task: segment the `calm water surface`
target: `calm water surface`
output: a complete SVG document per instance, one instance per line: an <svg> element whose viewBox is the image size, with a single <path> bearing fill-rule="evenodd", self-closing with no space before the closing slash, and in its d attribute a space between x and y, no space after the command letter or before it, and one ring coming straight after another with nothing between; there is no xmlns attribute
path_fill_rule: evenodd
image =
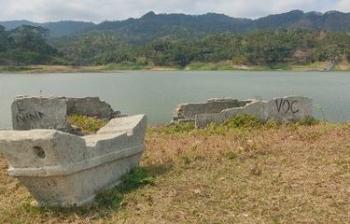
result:
<svg viewBox="0 0 350 224"><path fill-rule="evenodd" d="M112 105L115 110L120 110L125 113L132 114L144 113L148 115L151 124L166 122L171 120L173 112L177 104L184 102L200 102L212 97L232 97L242 99L252 98L269 99L278 96L301 95L313 98L315 106L314 113L319 118L337 122L350 121L350 73L328 73L314 72L306 73L284 72L151 72L137 71L133 72L127 72L100 74L0 74L0 129L11 128L11 122L10 105L16 95L69 96L77 97L92 96L98 96Z"/></svg>

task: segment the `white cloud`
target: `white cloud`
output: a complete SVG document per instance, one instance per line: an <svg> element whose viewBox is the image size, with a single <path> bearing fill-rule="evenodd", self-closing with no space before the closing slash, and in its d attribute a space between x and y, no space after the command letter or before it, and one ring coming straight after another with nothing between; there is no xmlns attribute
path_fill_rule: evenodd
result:
<svg viewBox="0 0 350 224"><path fill-rule="evenodd" d="M68 0L0 0L0 4L2 11L0 15L0 20L26 19L40 22L45 21L68 20L66 19L92 21L114 20L125 19L131 17L138 17L152 10L158 13L176 13L199 14L210 12L224 13L234 17L244 17L255 18L275 13L279 13L289 11L295 9L301 9L307 11L325 11L337 9L343 11L350 11L350 0Z"/></svg>
<svg viewBox="0 0 350 224"><path fill-rule="evenodd" d="M338 2L336 8L337 10L342 11L350 11L350 0L341 0L339 1Z"/></svg>

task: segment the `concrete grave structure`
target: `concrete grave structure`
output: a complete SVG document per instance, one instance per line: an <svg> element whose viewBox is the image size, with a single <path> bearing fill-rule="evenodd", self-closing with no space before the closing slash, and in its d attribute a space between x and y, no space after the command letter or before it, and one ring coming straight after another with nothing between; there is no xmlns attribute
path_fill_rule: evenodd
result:
<svg viewBox="0 0 350 224"><path fill-rule="evenodd" d="M237 107L241 107L251 102L250 100L244 101L240 101L236 99L226 98L216 98L212 99L209 99L207 102L203 103L190 103L182 104L178 105L177 110L176 108L175 116L173 120L177 122L181 122L194 121L197 114L205 114L218 113L226 109Z"/></svg>
<svg viewBox="0 0 350 224"><path fill-rule="evenodd" d="M43 129L55 129L67 132L76 133L73 128L67 121L67 117L70 115L83 115L108 120L120 116L120 112L115 112L109 104L100 100L99 98L95 97L77 98L55 97L50 98L38 97L27 97L24 96L16 98L12 105L13 130L20 130Z"/></svg>
<svg viewBox="0 0 350 224"><path fill-rule="evenodd" d="M243 106L236 106L229 108L224 109L218 112L203 112L202 108L204 107L203 105L208 105L209 101L205 104L199 104L202 105L199 110L198 111L196 106L186 107L181 106L178 108L190 108L191 110L185 113L192 115L188 117L191 122L193 117L197 128L202 128L206 127L209 123L222 123L231 118L235 116L244 114L251 115L263 121L272 120L283 123L288 122L301 120L312 116L312 101L310 98L294 96L295 97L288 97L276 98L269 101L260 101L256 100L242 101L236 101L239 102L246 102L241 104ZM216 108L219 110L222 108ZM191 104L184 104L187 105L191 105ZM198 104L193 104L194 105L198 105Z"/></svg>
<svg viewBox="0 0 350 224"><path fill-rule="evenodd" d="M82 137L55 130L4 131L0 131L0 150L5 156L9 163L9 175L16 177L24 184L38 202L40 206L58 206L62 207L79 206L84 205L93 201L97 193L114 186L120 183L120 178L138 165L140 159L144 148L143 144L146 126L146 119L144 115L133 116L113 119L104 127L95 134Z"/></svg>
<svg viewBox="0 0 350 224"><path fill-rule="evenodd" d="M144 140L146 128L146 117L141 115L113 118L95 134L84 136L79 136L58 130L54 128L66 129L65 117L70 108L75 108L68 104L79 105L79 109L74 109L74 113L79 112L100 117L113 117L113 110L95 98L85 101L90 106L97 102L101 105L101 109L91 107L91 111L80 108L89 108L81 105L84 101L77 100L78 104L65 98L33 98L27 97L17 99L13 106L14 112L14 126L19 128L36 130L24 130L0 131L0 151L7 158L9 165L9 175L16 177L23 183L38 202L39 206L60 207L80 206L91 203L94 199L97 193L120 184L121 177L137 166L142 155L144 147ZM17 120L17 115L24 116ZM31 122L26 122L27 118Z"/></svg>

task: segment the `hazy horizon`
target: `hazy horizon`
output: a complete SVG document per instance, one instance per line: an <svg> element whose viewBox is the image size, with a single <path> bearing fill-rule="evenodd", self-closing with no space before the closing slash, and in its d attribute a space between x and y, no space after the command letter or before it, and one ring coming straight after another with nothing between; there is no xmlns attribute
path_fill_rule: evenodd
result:
<svg viewBox="0 0 350 224"><path fill-rule="evenodd" d="M282 1L270 0L263 1L257 0L218 0L214 1L210 0L175 0L165 1L155 0L148 1L134 0L83 0L72 0L68 2L61 0L33 0L29 2L24 0L12 1L4 0L0 0L0 4L4 6L0 17L0 21L19 20L27 20L35 22L47 22L64 21L68 20L73 21L82 21L98 23L104 21L109 21L122 20L130 18L138 18L150 11L153 11L157 14L165 14L181 13L195 15L210 13L224 14L231 17L255 19L269 15L283 13L298 9L306 12L315 11L322 13L335 10L343 12L350 12L350 0L286 0Z"/></svg>
<svg viewBox="0 0 350 224"><path fill-rule="evenodd" d="M228 15L223 13L213 12L208 12L200 14L179 13L176 12L172 13L160 13L156 12L153 10L146 12L143 14L137 17L131 17L123 19L107 19L95 22L95 21L84 20L74 19L51 20L49 21L37 21L25 18L9 20L1 20L0 18L0 22L19 21L27 21L35 23L44 23L67 22L82 22L98 24L102 22L111 21L121 21L133 18L133 19L137 19L151 12L153 12L157 15L166 14L166 15L177 14L181 14L193 16L198 16L208 14L220 14L228 16L232 18L243 19L250 19L255 20L266 17L271 15L275 15L289 12L299 10L303 11L305 13L309 13L313 12L317 13L321 13L323 14L328 12L335 11L342 13L350 13L350 11L348 12L337 10L331 10L323 12L319 11L307 11L299 9L294 9L283 12L267 14L265 15L254 18L244 17L237 17Z"/></svg>

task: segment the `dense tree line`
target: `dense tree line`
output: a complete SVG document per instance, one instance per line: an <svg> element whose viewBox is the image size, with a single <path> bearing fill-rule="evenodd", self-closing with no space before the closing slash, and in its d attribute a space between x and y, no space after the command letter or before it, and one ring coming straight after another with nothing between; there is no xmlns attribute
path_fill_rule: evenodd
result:
<svg viewBox="0 0 350 224"><path fill-rule="evenodd" d="M173 66L184 67L192 62L211 63L217 63L225 61L240 65L265 65L272 66L278 64L306 64L321 61L336 61L347 57L350 62L350 34L345 32L333 32L311 31L296 29L287 29L271 31L259 31L242 34L227 33L213 34L202 37L184 38L180 36L171 36L159 38L145 43L128 43L118 33L110 32L91 32L87 34L50 40L50 46L46 37L47 30L39 27L23 26L11 31L7 31L0 26L0 64L21 65L26 64L47 64L84 65L127 64L158 66Z"/></svg>
<svg viewBox="0 0 350 224"><path fill-rule="evenodd" d="M5 65L16 65L39 64L45 64L53 62L54 58L58 56L58 51L53 47L46 43L45 36L48 31L40 27L26 26L22 26L10 31L6 31L4 27L0 26L0 64Z"/></svg>
<svg viewBox="0 0 350 224"><path fill-rule="evenodd" d="M246 34L230 34L230 33L210 35L197 39L167 38L159 39L140 45L126 43L112 33L106 33L100 34L96 33L69 41L62 45L57 45L69 61L75 64L97 64L120 63L133 63L146 65L169 66L185 66L193 62L214 63L224 61L230 61L234 64L261 65L290 64L306 64L319 61L333 61L338 60L344 56L350 59L350 35L347 33L323 32L299 30L281 30L277 31L268 31L254 32Z"/></svg>

